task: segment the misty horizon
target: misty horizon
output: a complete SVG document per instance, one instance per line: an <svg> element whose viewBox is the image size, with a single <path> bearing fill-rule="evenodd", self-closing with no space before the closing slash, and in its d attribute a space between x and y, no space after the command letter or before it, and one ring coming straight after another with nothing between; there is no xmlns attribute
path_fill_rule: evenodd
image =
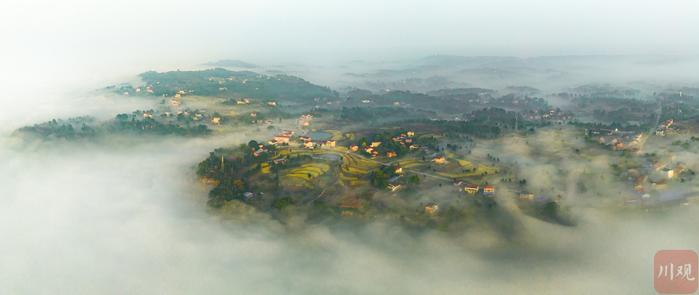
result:
<svg viewBox="0 0 699 295"><path fill-rule="evenodd" d="M0 294L657 294L664 290L654 257L664 250L699 251L699 177L699 17L699 2L687 0L611 1L594 0L356 1L161 1L11 0L0 3L0 245Z"/></svg>

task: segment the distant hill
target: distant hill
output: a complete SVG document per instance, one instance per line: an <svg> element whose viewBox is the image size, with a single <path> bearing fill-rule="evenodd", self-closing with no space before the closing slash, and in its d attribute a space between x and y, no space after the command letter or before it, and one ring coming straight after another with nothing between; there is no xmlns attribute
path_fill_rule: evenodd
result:
<svg viewBox="0 0 699 295"><path fill-rule="evenodd" d="M519 95L533 95L537 94L541 92L539 89L527 86L509 86L504 89L505 92L516 94Z"/></svg>
<svg viewBox="0 0 699 295"><path fill-rule="evenodd" d="M227 59L223 59L225 60L220 60L212 62L207 63L204 65L208 66L217 67L229 67L244 68L248 69L257 68L258 66L254 64L239 60Z"/></svg>
<svg viewBox="0 0 699 295"><path fill-rule="evenodd" d="M216 68L199 71L181 71L159 72L152 71L139 74L143 81L152 87L152 95L159 96L173 96L179 91L183 91L189 94L206 96L243 97L271 99L282 99L296 101L311 101L316 98L335 98L339 94L329 88L313 84L299 77L287 75L278 75L270 76L248 71L232 71L221 68Z"/></svg>
<svg viewBox="0 0 699 295"><path fill-rule="evenodd" d="M467 56L441 55L432 55L421 59L416 62L417 65L423 67L458 67L477 68L486 66L503 65L511 65L521 63L522 59L516 57L500 56L477 56L473 57Z"/></svg>
<svg viewBox="0 0 699 295"><path fill-rule="evenodd" d="M445 97L456 96L476 96L484 94L493 94L497 91L491 89L479 88L451 88L449 89L442 89L428 92L427 94L433 96Z"/></svg>

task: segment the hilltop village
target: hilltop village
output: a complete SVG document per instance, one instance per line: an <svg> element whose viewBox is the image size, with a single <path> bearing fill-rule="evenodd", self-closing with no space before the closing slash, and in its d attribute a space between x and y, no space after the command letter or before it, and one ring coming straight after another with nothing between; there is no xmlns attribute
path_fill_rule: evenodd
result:
<svg viewBox="0 0 699 295"><path fill-rule="evenodd" d="M543 94L533 88L515 87L499 90L476 88L450 89L420 93L401 90L373 91L355 88L338 91L316 85L297 77L213 69L200 71L149 72L141 74L142 85L123 84L107 87L104 91L116 97L135 97L153 101L156 107L117 115L111 120L99 121L90 117L55 120L19 129L16 134L48 140L86 138L123 134L142 136L183 136L214 137L245 130L256 130L246 143L223 146L213 151L196 166L196 174L209 191L208 203L212 208L251 207L281 220L302 216L309 221L392 219L414 226L448 229L455 225L470 224L492 216L491 212L509 204L536 218L561 225L575 225L575 219L569 214L571 206L608 206L630 210L694 204L698 201L694 176L698 161L693 161L692 153L697 151L699 119L699 91L668 89L637 91L610 85L585 85L556 93Z"/></svg>

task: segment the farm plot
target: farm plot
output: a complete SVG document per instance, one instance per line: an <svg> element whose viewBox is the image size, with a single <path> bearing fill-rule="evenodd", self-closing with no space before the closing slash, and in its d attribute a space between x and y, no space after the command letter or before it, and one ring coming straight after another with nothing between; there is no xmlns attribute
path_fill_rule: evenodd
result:
<svg viewBox="0 0 699 295"><path fill-rule="evenodd" d="M328 164L324 163L308 163L295 168L290 169L283 175L282 182L288 186L309 188L313 188L313 180L326 173L330 168Z"/></svg>

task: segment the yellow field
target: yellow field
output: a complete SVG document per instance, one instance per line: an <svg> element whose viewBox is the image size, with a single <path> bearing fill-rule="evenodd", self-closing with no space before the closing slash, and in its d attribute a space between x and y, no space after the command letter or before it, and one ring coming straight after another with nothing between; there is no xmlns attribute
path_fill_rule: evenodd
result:
<svg viewBox="0 0 699 295"><path fill-rule="evenodd" d="M424 163L417 159L412 158L410 159L406 159L398 161L397 163L400 167L407 168L411 168L423 165Z"/></svg>
<svg viewBox="0 0 699 295"><path fill-rule="evenodd" d="M308 188L313 188L312 180L326 173L330 168L328 164L324 163L308 163L296 168L291 169L283 176L282 180L285 184L293 186L302 186Z"/></svg>
<svg viewBox="0 0 699 295"><path fill-rule="evenodd" d="M370 161L358 155L349 153L347 154L343 154L343 162L341 171L340 175L340 179L347 185L352 186L358 186L367 184L367 180L361 179L368 174L371 170L375 169L378 165L377 163Z"/></svg>
<svg viewBox="0 0 699 295"><path fill-rule="evenodd" d="M355 153L348 153L346 147L340 146L334 148L320 149L309 150L309 149L298 148L282 149L278 151L279 156L290 156L332 154L337 155L342 157L342 164L339 173L338 178L341 184L353 187L367 185L368 183L367 177L370 172L378 168L380 164ZM480 177L484 175L491 175L499 173L497 167L481 164L477 164L465 159L459 159L451 153L449 153L454 164L443 166L444 171L435 173L441 176L455 179L471 177ZM311 163L289 170L284 176L283 181L288 185L312 188L313 186L312 180L317 177L326 173L331 167L325 163ZM401 167L409 169L421 169L418 167L428 164L420 159L416 158L408 157L394 163ZM469 170L466 172L461 172L464 170ZM474 167L475 171L471 171Z"/></svg>
<svg viewBox="0 0 699 295"><path fill-rule="evenodd" d="M358 173L365 174L378 166L378 163L369 160L355 154L344 154L343 157L343 167L347 167L349 171L353 171L353 173Z"/></svg>
<svg viewBox="0 0 699 295"><path fill-rule="evenodd" d="M344 173L340 173L339 178L341 182L352 187L354 187L364 185L368 183L368 181L367 180L363 180L353 176L350 176Z"/></svg>
<svg viewBox="0 0 699 295"><path fill-rule="evenodd" d="M329 170L329 165L325 163L308 163L296 168L290 170L286 175L290 177L301 177L306 179L310 178L314 178L319 176L325 173Z"/></svg>
<svg viewBox="0 0 699 295"><path fill-rule="evenodd" d="M444 152L447 158L450 159L455 159L462 168L467 169L472 169L473 167L473 163L470 161L463 159L459 159L454 153L447 150L444 151Z"/></svg>
<svg viewBox="0 0 699 295"><path fill-rule="evenodd" d="M473 165L471 161L461 159L457 159L458 163L462 168L467 169L472 169L473 167Z"/></svg>
<svg viewBox="0 0 699 295"><path fill-rule="evenodd" d="M438 175L451 178L455 178L474 177L483 175L485 172L488 175L496 174L498 172L497 168L490 166L479 164L475 171L463 172L452 173L448 172L437 172Z"/></svg>
<svg viewBox="0 0 699 295"><path fill-rule="evenodd" d="M269 163L268 163L264 162L266 163L261 163L261 174L268 174L270 171L270 167Z"/></svg>

